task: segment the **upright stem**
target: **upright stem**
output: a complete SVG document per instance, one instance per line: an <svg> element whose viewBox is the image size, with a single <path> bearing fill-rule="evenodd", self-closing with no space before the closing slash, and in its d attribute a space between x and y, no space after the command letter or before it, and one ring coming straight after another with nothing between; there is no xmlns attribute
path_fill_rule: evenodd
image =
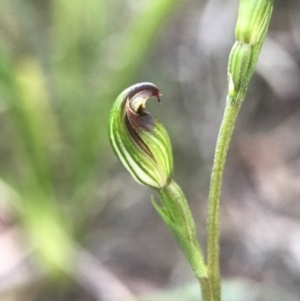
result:
<svg viewBox="0 0 300 301"><path fill-rule="evenodd" d="M210 281L210 279L206 278L198 278L198 283L199 281L201 291L202 301L214 301L213 296L213 290Z"/></svg>
<svg viewBox="0 0 300 301"><path fill-rule="evenodd" d="M219 249L220 223L219 216L220 198L224 168L228 151L236 119L242 102L233 100L229 95L227 98L227 102L223 118L218 137L212 171L210 184L208 216L208 244L207 248L208 264L208 276L211 283L213 294L212 301L221 301L220 273L219 266Z"/></svg>
<svg viewBox="0 0 300 301"><path fill-rule="evenodd" d="M219 218L220 196L222 185L223 174L228 150L237 116L244 98L251 78L255 69L259 54L267 32L273 8L273 0L240 0L237 24L235 30L236 41L229 55L228 70L228 78L229 82L227 102L223 118L218 137L212 171L209 194L208 223L207 267L208 277L212 287L213 293L212 301L221 301L221 295L219 261L219 241L220 223Z"/></svg>

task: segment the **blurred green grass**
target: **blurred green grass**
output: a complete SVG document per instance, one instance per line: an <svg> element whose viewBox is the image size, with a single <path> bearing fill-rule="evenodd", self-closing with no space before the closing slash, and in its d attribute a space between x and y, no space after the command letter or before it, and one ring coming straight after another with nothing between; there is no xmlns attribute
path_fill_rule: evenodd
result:
<svg viewBox="0 0 300 301"><path fill-rule="evenodd" d="M0 95L2 135L8 138L0 147L2 180L14 190L18 196L14 204L28 240L37 250L42 263L54 277L68 265L72 264L70 239L78 240L84 231L85 224L93 207L93 201L105 202L105 199L95 198L95 187L101 187L101 180L105 178L108 144L106 125L111 104L120 91L135 81L137 74L150 50L154 47L158 34L179 1L175 0L154 0L141 3L135 11L124 1L70 0L37 1L31 0L8 0L0 2Z"/></svg>

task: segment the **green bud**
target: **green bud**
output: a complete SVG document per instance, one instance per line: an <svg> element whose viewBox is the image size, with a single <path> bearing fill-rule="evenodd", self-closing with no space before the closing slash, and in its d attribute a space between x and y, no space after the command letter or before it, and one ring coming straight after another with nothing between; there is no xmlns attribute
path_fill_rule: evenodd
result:
<svg viewBox="0 0 300 301"><path fill-rule="evenodd" d="M232 96L236 95L239 99L239 92L243 93L244 92L243 88L246 83L249 76L250 69L252 61L254 48L250 45L238 42L235 42L230 54L229 59L228 69L229 79L229 94Z"/></svg>
<svg viewBox="0 0 300 301"><path fill-rule="evenodd" d="M236 39L238 42L242 42L247 44L254 45L259 42L262 42L267 31L270 19L272 14L273 4L273 0L240 0L239 12L238 13L238 18L235 31Z"/></svg>
<svg viewBox="0 0 300 301"><path fill-rule="evenodd" d="M109 126L109 136L111 144L117 156L121 162L134 178L135 180L144 185L159 189L167 185L170 181L173 169L173 162L171 145L169 137L163 125L154 118L150 113L145 110L145 104L148 99L152 97L156 97L160 103L160 91L153 83L141 83L132 86L123 91L116 100L110 113Z"/></svg>
<svg viewBox="0 0 300 301"><path fill-rule="evenodd" d="M230 98L238 102L243 100L250 80L254 72L260 51L266 35L273 8L273 0L240 0L240 3L235 33L236 37L236 41L231 51L229 58L228 71L229 93Z"/></svg>

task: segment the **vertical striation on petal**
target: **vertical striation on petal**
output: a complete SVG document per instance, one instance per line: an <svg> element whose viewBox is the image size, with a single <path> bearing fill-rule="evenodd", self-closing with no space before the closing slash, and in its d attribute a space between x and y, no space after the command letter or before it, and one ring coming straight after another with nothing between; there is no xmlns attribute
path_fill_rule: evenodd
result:
<svg viewBox="0 0 300 301"><path fill-rule="evenodd" d="M109 135L111 144L118 158L125 167L138 182L144 185L156 188L158 189L168 184L172 176L173 166L172 150L169 137L163 125L152 116L146 109L145 105L147 100L152 97L156 97L160 103L160 91L153 83L141 83L132 86L123 91L116 100L111 111L109 122Z"/></svg>

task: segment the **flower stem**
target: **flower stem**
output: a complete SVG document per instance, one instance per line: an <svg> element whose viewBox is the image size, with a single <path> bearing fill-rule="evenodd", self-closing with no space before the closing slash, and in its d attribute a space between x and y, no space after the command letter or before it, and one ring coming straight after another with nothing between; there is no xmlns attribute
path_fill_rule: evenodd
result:
<svg viewBox="0 0 300 301"><path fill-rule="evenodd" d="M259 54L267 32L273 8L273 0L240 0L238 19L235 32L236 34L236 41L229 56L228 69L228 77L229 83L227 101L223 118L218 137L212 171L209 192L208 219L207 267L208 278L213 292L212 301L221 301L221 296L220 271L219 264L219 252L220 220L219 216L220 198L224 168L226 161L228 150L237 116L244 98L251 78L255 69Z"/></svg>
<svg viewBox="0 0 300 301"><path fill-rule="evenodd" d="M229 96L227 98L227 102L223 118L218 137L212 171L210 184L208 216L208 237L207 254L208 276L211 283L213 294L212 301L221 301L220 273L219 266L219 241L220 223L219 216L220 198L224 168L228 151L236 119L242 102L240 101L236 101Z"/></svg>
<svg viewBox="0 0 300 301"><path fill-rule="evenodd" d="M213 296L213 290L209 279L207 278L198 278L198 279L200 286L202 299L200 300L205 301L214 301Z"/></svg>
<svg viewBox="0 0 300 301"><path fill-rule="evenodd" d="M184 254L194 274L200 285L203 301L212 301L213 293L209 278L208 279L207 267L205 263L201 248L197 239L194 221L187 201L180 187L172 179L169 184L161 189L157 190L161 200L162 206L159 206L153 199L153 204L157 211L173 234L178 245Z"/></svg>

